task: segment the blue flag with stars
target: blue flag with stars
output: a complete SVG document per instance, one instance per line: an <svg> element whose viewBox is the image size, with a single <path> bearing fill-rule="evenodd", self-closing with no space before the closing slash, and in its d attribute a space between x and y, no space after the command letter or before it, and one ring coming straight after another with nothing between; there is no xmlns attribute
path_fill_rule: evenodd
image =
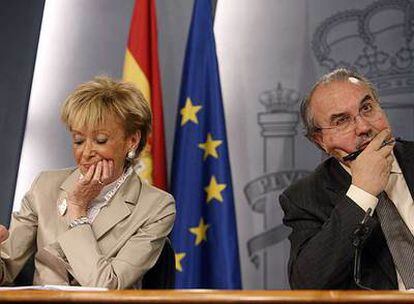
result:
<svg viewBox="0 0 414 304"><path fill-rule="evenodd" d="M177 203L177 214L172 236L173 243L176 254L176 288L241 289L241 281L236 221L225 125L224 113L213 29L212 10L210 0L195 0L184 64L178 112L177 117L172 170L172 191Z"/></svg>

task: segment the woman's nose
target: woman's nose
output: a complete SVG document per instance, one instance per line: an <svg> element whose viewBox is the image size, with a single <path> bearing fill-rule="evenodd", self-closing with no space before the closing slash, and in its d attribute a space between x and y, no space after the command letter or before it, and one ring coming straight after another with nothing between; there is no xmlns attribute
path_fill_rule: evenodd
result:
<svg viewBox="0 0 414 304"><path fill-rule="evenodd" d="M85 143L84 148L82 153L83 155L83 157L89 158L94 156L95 154L94 144L90 141L88 139Z"/></svg>

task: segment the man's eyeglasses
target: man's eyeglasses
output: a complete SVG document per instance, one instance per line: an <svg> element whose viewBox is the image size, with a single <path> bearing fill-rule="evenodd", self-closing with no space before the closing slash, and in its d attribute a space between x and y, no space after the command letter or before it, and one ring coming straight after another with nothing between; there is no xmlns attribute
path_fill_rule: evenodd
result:
<svg viewBox="0 0 414 304"><path fill-rule="evenodd" d="M339 133L346 133L351 131L354 129L356 122L358 116L362 119L369 123L373 123L381 118L383 114L383 110L377 102L373 100L366 100L361 104L358 115L343 114L342 113L334 116L331 120L330 126L318 127L315 128L315 133L324 130L330 130Z"/></svg>

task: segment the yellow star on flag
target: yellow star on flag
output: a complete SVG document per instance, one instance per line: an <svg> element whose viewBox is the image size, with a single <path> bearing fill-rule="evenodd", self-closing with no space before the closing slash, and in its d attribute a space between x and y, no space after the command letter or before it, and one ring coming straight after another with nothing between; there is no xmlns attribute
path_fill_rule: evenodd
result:
<svg viewBox="0 0 414 304"><path fill-rule="evenodd" d="M191 121L195 123L196 124L198 124L198 119L196 114L201 110L202 106L193 105L193 104L190 98L188 97L187 97L185 105L180 111L181 117L182 115L181 126L182 126L188 122L189 121Z"/></svg>
<svg viewBox="0 0 414 304"><path fill-rule="evenodd" d="M175 256L175 266L176 270L182 272L183 270L181 262L184 258L186 255L186 253L176 253Z"/></svg>
<svg viewBox="0 0 414 304"><path fill-rule="evenodd" d="M210 182L208 186L204 188L207 193L207 203L214 199L218 200L219 202L223 202L223 198L221 194L221 190L222 191L226 188L226 184L221 184L217 183L215 176L212 176L210 180Z"/></svg>
<svg viewBox="0 0 414 304"><path fill-rule="evenodd" d="M201 218L198 226L190 228L189 230L192 234L196 235L195 245L199 245L203 240L206 241L207 241L207 236L206 234L207 230L210 226L210 224L205 224L203 218Z"/></svg>
<svg viewBox="0 0 414 304"><path fill-rule="evenodd" d="M220 140L214 140L212 137L211 133L208 133L207 138L205 143L201 143L197 146L200 148L204 150L204 154L203 159L205 160L209 155L215 158L218 158L217 147L221 145L222 141Z"/></svg>

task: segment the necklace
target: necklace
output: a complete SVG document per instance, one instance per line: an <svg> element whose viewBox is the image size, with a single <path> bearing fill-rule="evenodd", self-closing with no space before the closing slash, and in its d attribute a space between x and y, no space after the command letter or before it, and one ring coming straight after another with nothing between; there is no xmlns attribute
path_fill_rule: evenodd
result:
<svg viewBox="0 0 414 304"><path fill-rule="evenodd" d="M116 182L112 189L109 190L104 196L103 201L98 202L94 203L88 208L87 212L87 216L88 218L90 223L92 223L102 208L108 204L108 203L116 193L123 184L125 181L131 174L133 170L134 169L130 168L125 172L121 175L121 176Z"/></svg>
<svg viewBox="0 0 414 304"><path fill-rule="evenodd" d="M119 177L114 187L106 193L104 197L104 201L105 203L109 201L114 195L121 186L129 176L132 172L132 168L130 166L127 171L122 174L120 178Z"/></svg>

